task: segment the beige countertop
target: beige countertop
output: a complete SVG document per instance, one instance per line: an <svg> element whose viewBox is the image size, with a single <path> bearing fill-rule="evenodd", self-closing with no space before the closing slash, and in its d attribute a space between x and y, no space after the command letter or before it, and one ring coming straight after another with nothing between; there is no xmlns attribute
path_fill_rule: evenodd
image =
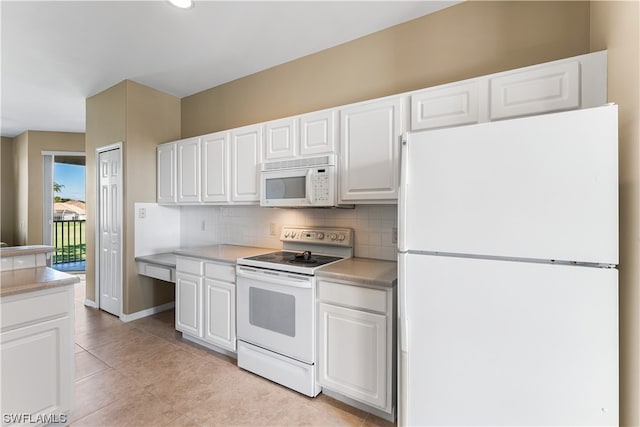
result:
<svg viewBox="0 0 640 427"><path fill-rule="evenodd" d="M77 276L58 271L47 267L38 267L36 268L28 268L15 270L3 271L0 276L0 295L1 297L39 290L52 287L72 285L81 281Z"/></svg>
<svg viewBox="0 0 640 427"><path fill-rule="evenodd" d="M135 260L141 262L147 262L153 264L169 267L176 268L176 254L172 252L168 253L164 253L142 256L135 257Z"/></svg>
<svg viewBox="0 0 640 427"><path fill-rule="evenodd" d="M56 248L52 246L40 245L30 245L28 246L16 246L6 247L0 248L0 257L8 257L26 255L55 252Z"/></svg>
<svg viewBox="0 0 640 427"><path fill-rule="evenodd" d="M205 259L220 262L231 264L236 264L237 259L271 252L279 250L279 249L244 246L236 245L220 244L218 245L181 249L173 251L173 253L179 256L192 257Z"/></svg>
<svg viewBox="0 0 640 427"><path fill-rule="evenodd" d="M322 267L316 270L316 275L320 278L324 278L350 281L370 285L388 288L396 286L397 280L397 263L394 261L389 261L365 258L347 258L347 259Z"/></svg>

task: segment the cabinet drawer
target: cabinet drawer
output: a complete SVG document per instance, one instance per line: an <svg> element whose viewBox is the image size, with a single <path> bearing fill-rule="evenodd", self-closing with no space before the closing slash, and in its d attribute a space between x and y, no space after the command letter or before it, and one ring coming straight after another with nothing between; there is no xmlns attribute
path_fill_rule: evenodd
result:
<svg viewBox="0 0 640 427"><path fill-rule="evenodd" d="M205 277L222 281L234 283L236 278L234 266L218 264L214 263L205 263Z"/></svg>
<svg viewBox="0 0 640 427"><path fill-rule="evenodd" d="M175 274L172 268L153 264L141 263L141 270L143 275L165 281L170 282L175 282Z"/></svg>
<svg viewBox="0 0 640 427"><path fill-rule="evenodd" d="M385 291L362 287L343 284L320 280L318 286L318 296L321 301L331 302L339 305L363 309L376 312L387 313L387 294Z"/></svg>
<svg viewBox="0 0 640 427"><path fill-rule="evenodd" d="M203 276L203 262L201 261L187 258L177 257L176 262L176 268L177 272L187 273L198 276Z"/></svg>
<svg viewBox="0 0 640 427"><path fill-rule="evenodd" d="M1 305L2 309L1 312L2 330L6 330L25 323L30 323L42 319L66 316L73 310L73 286L61 288L57 291L45 294L32 295L22 298L14 299L10 301L3 301Z"/></svg>

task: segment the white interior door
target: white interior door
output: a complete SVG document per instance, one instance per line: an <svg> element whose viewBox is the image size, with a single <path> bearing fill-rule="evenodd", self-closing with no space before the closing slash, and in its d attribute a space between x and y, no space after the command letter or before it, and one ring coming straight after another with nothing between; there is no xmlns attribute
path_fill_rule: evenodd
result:
<svg viewBox="0 0 640 427"><path fill-rule="evenodd" d="M121 312L122 294L122 171L121 148L98 152L99 177L98 208L98 237L99 257L98 261L99 303L100 308L112 314L119 316Z"/></svg>

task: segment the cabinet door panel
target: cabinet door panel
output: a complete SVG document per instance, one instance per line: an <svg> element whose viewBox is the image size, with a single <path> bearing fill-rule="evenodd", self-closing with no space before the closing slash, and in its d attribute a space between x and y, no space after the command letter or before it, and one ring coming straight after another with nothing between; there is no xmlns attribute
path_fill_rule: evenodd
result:
<svg viewBox="0 0 640 427"><path fill-rule="evenodd" d="M201 141L202 169L202 202L227 202L229 198L228 184L230 175L228 166L229 160L228 143L229 145L229 134L225 132L222 132L202 137Z"/></svg>
<svg viewBox="0 0 640 427"><path fill-rule="evenodd" d="M200 337L202 332L201 323L201 300L200 296L202 284L202 278L179 273L176 274L176 313L175 317L176 323L176 329L194 336Z"/></svg>
<svg viewBox="0 0 640 427"><path fill-rule="evenodd" d="M297 145L298 141L297 128L297 118L287 118L285 119L268 122L265 127L266 132L265 145L265 160L292 158L297 154Z"/></svg>
<svg viewBox="0 0 640 427"><path fill-rule="evenodd" d="M490 79L490 114L491 120L578 108L580 104L580 64L578 60L570 62L552 65L545 65L529 70L511 73Z"/></svg>
<svg viewBox="0 0 640 427"><path fill-rule="evenodd" d="M422 91L411 96L411 129L414 131L418 130L477 123L479 119L478 88L479 81L474 81L461 84L448 85Z"/></svg>
<svg viewBox="0 0 640 427"><path fill-rule="evenodd" d="M319 381L321 385L368 404L384 409L387 405L387 361L386 316L319 303Z"/></svg>
<svg viewBox="0 0 640 427"><path fill-rule="evenodd" d="M176 169L177 165L176 154L176 143L170 143L157 146L157 201L159 204L176 203Z"/></svg>
<svg viewBox="0 0 640 427"><path fill-rule="evenodd" d="M399 145L401 133L401 98L393 98L359 105L341 111L341 149L340 180L340 199L345 202L387 200L397 200L397 195L399 179Z"/></svg>
<svg viewBox="0 0 640 427"><path fill-rule="evenodd" d="M259 189L259 170L262 159L262 141L263 125L254 125L234 130L231 134L232 156L232 168L233 172L232 181L232 201L241 202L258 202L260 198Z"/></svg>
<svg viewBox="0 0 640 427"><path fill-rule="evenodd" d="M62 414L71 408L73 396L73 340L72 321L68 316L35 324L1 333L0 341L2 368L2 399L3 413L18 414L42 414Z"/></svg>
<svg viewBox="0 0 640 427"><path fill-rule="evenodd" d="M304 156L331 153L335 153L336 149L335 123L336 121L336 110L330 111L323 111L307 114L300 117L300 154Z"/></svg>
<svg viewBox="0 0 640 427"><path fill-rule="evenodd" d="M200 202L200 142L198 137L178 142L177 147L178 152L177 156L178 162L177 198L179 203L196 203Z"/></svg>
<svg viewBox="0 0 640 427"><path fill-rule="evenodd" d="M235 285L208 279L204 279L204 303L205 301L204 339L212 343L232 351L236 351L235 314Z"/></svg>

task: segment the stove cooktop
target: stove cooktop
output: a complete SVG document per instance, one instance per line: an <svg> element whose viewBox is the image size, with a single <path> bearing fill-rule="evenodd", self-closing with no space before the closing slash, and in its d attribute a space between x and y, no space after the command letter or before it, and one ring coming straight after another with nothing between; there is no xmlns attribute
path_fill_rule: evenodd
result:
<svg viewBox="0 0 640 427"><path fill-rule="evenodd" d="M244 258L245 260L256 261L263 263L270 263L282 265L296 265L310 267L317 267L343 259L342 257L319 255L307 252L280 251Z"/></svg>

